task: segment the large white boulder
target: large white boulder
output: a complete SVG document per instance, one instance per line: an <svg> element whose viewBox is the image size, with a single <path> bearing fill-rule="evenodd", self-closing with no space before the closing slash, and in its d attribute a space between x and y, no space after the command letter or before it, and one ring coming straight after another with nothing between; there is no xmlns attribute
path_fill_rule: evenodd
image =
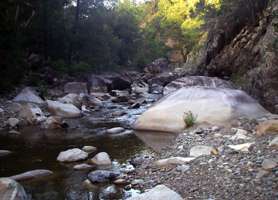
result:
<svg viewBox="0 0 278 200"><path fill-rule="evenodd" d="M13 101L18 102L27 102L32 103L43 104L44 102L37 94L32 88L28 87L24 88L13 100Z"/></svg>
<svg viewBox="0 0 278 200"><path fill-rule="evenodd" d="M60 152L60 153L57 158L58 161L63 162L73 162L83 160L87 158L88 157L88 153L80 149L76 148L72 149L71 149L64 151Z"/></svg>
<svg viewBox="0 0 278 200"><path fill-rule="evenodd" d="M183 199L179 194L165 186L166 185L157 185L157 186L153 188L147 192L141 194L133 197L128 198L127 200L183 200Z"/></svg>
<svg viewBox="0 0 278 200"><path fill-rule="evenodd" d="M257 118L271 114L267 111L252 98L242 91L233 89L221 88L192 87L190 88L182 88L163 98L139 117L133 127L138 130L160 131L169 132L181 132L185 127L184 117L186 113L190 111L197 117L196 123L201 124L208 124L229 126L232 122L240 117L253 118Z"/></svg>
<svg viewBox="0 0 278 200"><path fill-rule="evenodd" d="M81 111L75 106L71 104L65 104L57 101L47 100L47 103L49 112L55 115L66 118L71 118L80 117L81 115Z"/></svg>
<svg viewBox="0 0 278 200"><path fill-rule="evenodd" d="M23 187L18 183L12 179L8 178L0 178L0 199L3 200L27 200L28 198L28 197Z"/></svg>

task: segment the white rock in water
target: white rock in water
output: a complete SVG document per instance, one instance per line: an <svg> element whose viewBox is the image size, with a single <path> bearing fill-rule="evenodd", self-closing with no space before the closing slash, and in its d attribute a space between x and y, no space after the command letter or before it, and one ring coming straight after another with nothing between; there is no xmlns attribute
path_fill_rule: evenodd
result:
<svg viewBox="0 0 278 200"><path fill-rule="evenodd" d="M0 199L3 200L27 200L28 198L26 193L23 187L18 183L12 179L8 178L0 178Z"/></svg>
<svg viewBox="0 0 278 200"><path fill-rule="evenodd" d="M75 149L71 149L61 152L60 153L57 158L58 161L63 162L73 162L86 159L88 157L88 153L77 148L73 148Z"/></svg>
<svg viewBox="0 0 278 200"><path fill-rule="evenodd" d="M211 155L213 150L214 150L214 148L210 146L198 145L193 147L190 150L190 156L195 157L197 157L205 155Z"/></svg>
<svg viewBox="0 0 278 200"><path fill-rule="evenodd" d="M82 150L88 153L92 153L98 150L97 149L97 148L93 146L84 146L83 145Z"/></svg>
<svg viewBox="0 0 278 200"><path fill-rule="evenodd" d="M232 145L228 145L228 147L236 151L247 152L249 151L250 146L254 144L255 143L243 143L245 144Z"/></svg>
<svg viewBox="0 0 278 200"><path fill-rule="evenodd" d="M194 157L170 157L170 158L158 160L159 161L155 161L155 165L159 166L162 167L160 166L175 165L180 165L188 163L194 160L196 158Z"/></svg>
<svg viewBox="0 0 278 200"><path fill-rule="evenodd" d="M20 122L19 119L15 118L10 118L7 120L7 124L12 128L16 127L19 123Z"/></svg>
<svg viewBox="0 0 278 200"><path fill-rule="evenodd" d="M184 117L190 110L196 117L196 124L211 124L219 126L230 126L233 121L241 117L250 118L257 118L271 114L267 111L252 98L244 92L240 90L217 88L195 87L190 88L182 88L163 98L141 115L134 124L134 128L137 130L160 131L165 132L179 132L183 131L185 127Z"/></svg>
<svg viewBox="0 0 278 200"><path fill-rule="evenodd" d="M64 104L57 101L55 101L47 100L48 110L53 114L61 117L70 118L80 117L81 115L81 111L75 106L71 104Z"/></svg>
<svg viewBox="0 0 278 200"><path fill-rule="evenodd" d="M115 134L120 133L124 131L125 131L125 129L121 127L117 127L109 129L106 131L108 134Z"/></svg>
<svg viewBox="0 0 278 200"><path fill-rule="evenodd" d="M39 104L43 104L44 102L36 93L35 91L28 87L24 88L13 100L13 101L18 102L26 102Z"/></svg>
<svg viewBox="0 0 278 200"><path fill-rule="evenodd" d="M269 144L269 146L273 147L278 148L278 136L276 136Z"/></svg>
<svg viewBox="0 0 278 200"><path fill-rule="evenodd" d="M166 185L157 185L157 186L153 188L147 192L141 194L133 197L128 198L127 200L183 200L183 199L179 194L165 186Z"/></svg>
<svg viewBox="0 0 278 200"><path fill-rule="evenodd" d="M98 165L111 165L112 163L109 155L105 152L101 152L97 154L91 159L91 161L92 163Z"/></svg>

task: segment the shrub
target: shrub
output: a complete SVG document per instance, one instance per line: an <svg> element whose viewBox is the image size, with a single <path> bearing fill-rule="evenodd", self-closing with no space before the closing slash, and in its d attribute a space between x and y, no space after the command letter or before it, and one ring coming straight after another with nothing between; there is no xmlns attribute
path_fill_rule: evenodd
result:
<svg viewBox="0 0 278 200"><path fill-rule="evenodd" d="M184 120L186 127L191 127L196 123L197 117L196 115L195 115L190 111L184 114Z"/></svg>

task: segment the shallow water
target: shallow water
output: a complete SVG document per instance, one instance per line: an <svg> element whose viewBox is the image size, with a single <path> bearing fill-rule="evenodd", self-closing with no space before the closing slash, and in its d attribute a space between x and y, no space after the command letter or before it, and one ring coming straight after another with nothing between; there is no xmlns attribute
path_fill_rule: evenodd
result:
<svg viewBox="0 0 278 200"><path fill-rule="evenodd" d="M80 130L76 130L72 132L56 131L57 132L49 131L45 132L36 128L30 128L21 133L23 135L17 138L0 137L0 149L6 149L11 150L14 154L0 158L0 177L5 177L17 174L36 169L47 169L53 171L54 175L46 179L44 179L33 181L22 182L22 184L33 199L44 200L51 199L55 200L62 199L98 199L98 193L101 189L102 185L91 192L83 188L82 183L86 178L88 171L75 171L72 169L73 165L78 163L65 164L57 162L56 159L59 153L64 150L75 147L80 148L85 145L97 146L98 152L103 151L108 152L112 159L122 163L145 148L143 142L140 140L133 134L122 137L114 137L112 138L108 135L96 135L96 133L79 133Z"/></svg>

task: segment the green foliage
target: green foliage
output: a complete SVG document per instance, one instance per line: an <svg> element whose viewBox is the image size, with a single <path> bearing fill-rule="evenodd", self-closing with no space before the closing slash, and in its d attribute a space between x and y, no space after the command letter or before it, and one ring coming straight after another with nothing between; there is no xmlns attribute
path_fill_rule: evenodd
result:
<svg viewBox="0 0 278 200"><path fill-rule="evenodd" d="M195 115L190 111L184 114L184 122L186 127L191 127L196 123L197 117L196 115Z"/></svg>

